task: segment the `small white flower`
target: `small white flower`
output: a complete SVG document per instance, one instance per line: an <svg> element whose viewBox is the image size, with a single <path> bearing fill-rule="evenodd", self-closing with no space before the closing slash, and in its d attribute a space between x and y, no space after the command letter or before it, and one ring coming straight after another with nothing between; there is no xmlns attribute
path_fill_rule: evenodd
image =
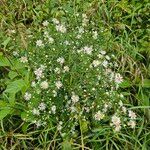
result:
<svg viewBox="0 0 150 150"><path fill-rule="evenodd" d="M55 73L60 74L60 68L56 67L54 70Z"/></svg>
<svg viewBox="0 0 150 150"><path fill-rule="evenodd" d="M55 84L58 89L60 89L63 85L61 81L56 81L56 83Z"/></svg>
<svg viewBox="0 0 150 150"><path fill-rule="evenodd" d="M36 69L34 72L36 76L36 79L39 79L43 77L43 70L40 66L40 68Z"/></svg>
<svg viewBox="0 0 150 150"><path fill-rule="evenodd" d="M63 33L67 33L65 32L67 31L65 26L63 25L57 24L56 26L56 30Z"/></svg>
<svg viewBox="0 0 150 150"><path fill-rule="evenodd" d="M102 50L99 52L103 55L107 54L106 53L106 51Z"/></svg>
<svg viewBox="0 0 150 150"><path fill-rule="evenodd" d="M92 63L94 67L98 67L96 66L100 65L100 61L98 60L94 60Z"/></svg>
<svg viewBox="0 0 150 150"><path fill-rule="evenodd" d="M119 104L122 108L123 104L123 103L120 99Z"/></svg>
<svg viewBox="0 0 150 150"><path fill-rule="evenodd" d="M57 95L57 93L54 89L52 92L54 97L58 96Z"/></svg>
<svg viewBox="0 0 150 150"><path fill-rule="evenodd" d="M98 111L94 116L95 120L98 120L99 121L104 118L104 114L100 111Z"/></svg>
<svg viewBox="0 0 150 150"><path fill-rule="evenodd" d="M128 123L128 126L131 126L131 128L135 128L136 124L136 122L132 120L131 119Z"/></svg>
<svg viewBox="0 0 150 150"><path fill-rule="evenodd" d="M79 33L76 37L78 39L80 39L82 37Z"/></svg>
<svg viewBox="0 0 150 150"><path fill-rule="evenodd" d="M73 95L71 97L72 102L75 103L79 101L79 96L74 94L73 92Z"/></svg>
<svg viewBox="0 0 150 150"><path fill-rule="evenodd" d="M62 129L62 125L60 124L58 124L57 129L60 131Z"/></svg>
<svg viewBox="0 0 150 150"><path fill-rule="evenodd" d="M36 115L40 115L40 113L38 109L34 108L32 111L33 114Z"/></svg>
<svg viewBox="0 0 150 150"><path fill-rule="evenodd" d="M29 62L28 61L27 57L23 56L20 58L20 62L25 63Z"/></svg>
<svg viewBox="0 0 150 150"><path fill-rule="evenodd" d="M116 132L120 131L121 127L120 125L116 126L115 125L115 130Z"/></svg>
<svg viewBox="0 0 150 150"><path fill-rule="evenodd" d="M80 27L78 31L79 33L80 34L84 33L84 28L82 27Z"/></svg>
<svg viewBox="0 0 150 150"><path fill-rule="evenodd" d="M121 121L120 118L115 115L113 116L112 117L112 123L116 126L120 126Z"/></svg>
<svg viewBox="0 0 150 150"><path fill-rule="evenodd" d="M61 64L62 65L65 61L66 60L62 57L59 57L57 60L57 62Z"/></svg>
<svg viewBox="0 0 150 150"><path fill-rule="evenodd" d="M43 40L37 40L36 43L36 45L40 47L44 45L42 41Z"/></svg>
<svg viewBox="0 0 150 150"><path fill-rule="evenodd" d="M92 46L88 47L89 46L84 46L86 47L82 47L84 48L82 49L84 53L89 54L87 55L91 55L93 50Z"/></svg>
<svg viewBox="0 0 150 150"><path fill-rule="evenodd" d="M53 18L52 21L54 24L59 24L59 20L58 20L55 18Z"/></svg>
<svg viewBox="0 0 150 150"><path fill-rule="evenodd" d="M38 129L42 124L40 120L38 121L35 122L35 123Z"/></svg>
<svg viewBox="0 0 150 150"><path fill-rule="evenodd" d="M105 59L102 63L103 66L106 67L108 66L108 61L106 60Z"/></svg>
<svg viewBox="0 0 150 150"><path fill-rule="evenodd" d="M123 77L118 73L116 73L115 76L115 82L116 84L120 84L123 80Z"/></svg>
<svg viewBox="0 0 150 150"><path fill-rule="evenodd" d="M100 58L100 59L104 57L102 54L98 54L98 58Z"/></svg>
<svg viewBox="0 0 150 150"><path fill-rule="evenodd" d="M42 23L44 27L45 26L48 26L49 22L47 20Z"/></svg>
<svg viewBox="0 0 150 150"><path fill-rule="evenodd" d="M69 67L68 66L64 66L64 68L63 72L69 72Z"/></svg>
<svg viewBox="0 0 150 150"><path fill-rule="evenodd" d="M31 99L31 94L27 92L26 92L24 96L24 99L27 100L27 101Z"/></svg>
<svg viewBox="0 0 150 150"><path fill-rule="evenodd" d="M51 108L52 113L55 114L56 112L56 106L54 104Z"/></svg>
<svg viewBox="0 0 150 150"><path fill-rule="evenodd" d="M46 108L46 104L42 102L43 103L40 103L39 107L38 105L39 110L44 111Z"/></svg>
<svg viewBox="0 0 150 150"><path fill-rule="evenodd" d="M129 110L128 113L129 113L129 117L132 119L136 119L136 115L133 111Z"/></svg>
<svg viewBox="0 0 150 150"><path fill-rule="evenodd" d="M66 40L64 43L65 45L69 45L70 44L69 41Z"/></svg>
<svg viewBox="0 0 150 150"><path fill-rule="evenodd" d="M72 113L76 112L77 111L76 107L72 106L71 105L70 109Z"/></svg>
<svg viewBox="0 0 150 150"><path fill-rule="evenodd" d="M49 86L47 81L43 81L42 83L41 81L40 87L43 89L47 89L48 87Z"/></svg>
<svg viewBox="0 0 150 150"><path fill-rule="evenodd" d="M48 41L50 44L54 43L54 39L52 37L48 37Z"/></svg>
<svg viewBox="0 0 150 150"><path fill-rule="evenodd" d="M93 34L93 38L96 39L97 39L98 35L97 31L94 31Z"/></svg>
<svg viewBox="0 0 150 150"><path fill-rule="evenodd" d="M13 51L13 55L15 56L19 56L18 52L17 51Z"/></svg>
<svg viewBox="0 0 150 150"><path fill-rule="evenodd" d="M31 87L35 87L36 86L36 82L34 81L32 81L31 86Z"/></svg>
<svg viewBox="0 0 150 150"><path fill-rule="evenodd" d="M126 111L127 111L126 107L125 108L123 105L122 110L126 115Z"/></svg>

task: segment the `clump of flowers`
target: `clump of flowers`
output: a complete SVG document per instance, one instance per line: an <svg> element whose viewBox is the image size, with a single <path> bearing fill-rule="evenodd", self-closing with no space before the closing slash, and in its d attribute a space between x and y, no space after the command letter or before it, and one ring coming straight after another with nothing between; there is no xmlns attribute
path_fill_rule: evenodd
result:
<svg viewBox="0 0 150 150"><path fill-rule="evenodd" d="M64 133L75 134L76 128L80 125L79 120L86 122L91 122L88 124L91 128L108 123L107 124L110 128L116 132L121 131L123 127L128 126L135 129L136 123L136 114L125 105L127 99L119 92L119 86L124 80L122 75L117 70L117 65L115 55L107 49L107 47L103 46L105 39L102 41L101 31L93 26L94 30L91 30L91 27L88 28L89 20L87 15L83 14L82 19L77 25L72 26L55 18L54 18L49 21L42 22L41 37L35 37L37 38L30 41L34 46L28 54L29 62L31 70L33 70L33 77L29 89L30 93L27 91L24 96L25 102L28 109L24 112L27 116L22 119L36 124L37 128L54 125L60 133ZM28 61L23 56L20 60L24 63ZM33 119L29 120L29 115Z"/></svg>

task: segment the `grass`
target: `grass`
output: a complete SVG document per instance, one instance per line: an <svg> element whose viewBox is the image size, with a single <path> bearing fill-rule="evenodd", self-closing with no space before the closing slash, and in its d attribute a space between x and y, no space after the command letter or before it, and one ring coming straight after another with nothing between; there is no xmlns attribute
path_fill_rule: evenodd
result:
<svg viewBox="0 0 150 150"><path fill-rule="evenodd" d="M9 149L11 150L28 149L28 148L37 150L41 149L48 150L48 149L57 150L61 149L66 150L76 149L89 150L91 149L96 150L102 149L111 150L119 150L123 149L128 150L148 150L150 147L150 127L149 129L150 118L149 101L150 95L149 91L150 87L150 53L149 36L150 32L149 27L150 24L148 11L150 6L149 0L137 1L133 0L129 1L125 0L112 0L108 1L104 0L66 0L48 0L35 1L0 0L0 34L1 46L0 51L5 58L0 57L0 108L7 108L7 112L10 111L8 115L5 110L2 115L0 112L0 117L4 115L1 120L0 131L0 149L5 150ZM21 92L14 95L8 95L4 93L8 84L14 80L15 76L20 80L31 81L33 77L33 69L35 65L31 64L32 67L31 72L27 73L26 68L30 68L26 65L21 72L19 69L20 65L18 64L17 59L12 57L14 49L20 52L22 55L30 52L34 49L33 42L39 37L43 31L42 22L51 18L57 18L67 22L73 26L78 25L78 16L74 15L77 13L86 13L90 21L96 22L96 26L95 28L100 30L102 34L102 45L107 51L116 55L117 59L116 61L119 65L116 70L123 75L125 82L120 86L119 91L124 94L127 98L128 105L139 114L137 120L138 125L134 130L124 127L122 132L116 133L107 125L107 120L103 127L101 123L97 128L88 129L91 123L84 122L79 119L79 124L77 127L77 133L73 136L66 138L62 138L56 126L50 125L40 129L36 129L36 126L31 123L26 122L22 119L21 112L25 110L24 104L18 100L23 98ZM73 72L69 81L72 83L75 73ZM29 35L37 35L31 40ZM70 62L73 63L72 57L70 55ZM74 69L78 70L78 66L74 66ZM2 99L8 100L3 103ZM62 54L66 57L69 54ZM10 71L16 72L17 75L11 72ZM10 66L6 65L11 62ZM11 81L7 79L12 78ZM26 90L25 88L22 93Z"/></svg>

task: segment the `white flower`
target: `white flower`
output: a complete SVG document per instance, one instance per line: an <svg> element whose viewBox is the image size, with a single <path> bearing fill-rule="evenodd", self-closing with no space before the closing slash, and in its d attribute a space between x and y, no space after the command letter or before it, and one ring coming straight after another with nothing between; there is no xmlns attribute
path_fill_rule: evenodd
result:
<svg viewBox="0 0 150 150"><path fill-rule="evenodd" d="M63 85L61 81L56 81L55 84L58 89L60 89Z"/></svg>
<svg viewBox="0 0 150 150"><path fill-rule="evenodd" d="M132 120L131 119L128 123L129 126L131 126L131 128L135 128L136 124L136 122Z"/></svg>
<svg viewBox="0 0 150 150"><path fill-rule="evenodd" d="M31 87L35 87L36 86L36 82L34 81L32 81L31 86Z"/></svg>
<svg viewBox="0 0 150 150"><path fill-rule="evenodd" d="M125 108L123 105L122 110L126 115L126 111L127 111L126 107Z"/></svg>
<svg viewBox="0 0 150 150"><path fill-rule="evenodd" d="M104 118L104 114L100 111L98 111L94 116L95 120L98 120L99 121Z"/></svg>
<svg viewBox="0 0 150 150"><path fill-rule="evenodd" d="M37 122L35 123L38 129L42 124L40 120L39 121L35 121Z"/></svg>
<svg viewBox="0 0 150 150"><path fill-rule="evenodd" d="M102 50L99 52L103 55L107 54L106 53L106 51Z"/></svg>
<svg viewBox="0 0 150 150"><path fill-rule="evenodd" d="M80 39L82 37L79 33L76 37L78 39Z"/></svg>
<svg viewBox="0 0 150 150"><path fill-rule="evenodd" d="M63 25L57 24L56 26L56 30L63 33L66 33L66 27Z"/></svg>
<svg viewBox="0 0 150 150"><path fill-rule="evenodd" d="M40 109L38 110L44 111L46 108L46 104L42 102L43 103L40 103L38 107Z"/></svg>
<svg viewBox="0 0 150 150"><path fill-rule="evenodd" d="M113 117L112 115L112 122L115 126L119 126L121 122L119 116L118 118L115 114Z"/></svg>
<svg viewBox="0 0 150 150"><path fill-rule="evenodd" d="M41 67L35 70L34 72L36 76L36 79L39 79L44 77L43 72L44 67L43 69L42 66Z"/></svg>
<svg viewBox="0 0 150 150"><path fill-rule="evenodd" d="M82 26L86 26L88 21L87 15L86 14L82 14L82 18L83 18L82 22Z"/></svg>
<svg viewBox="0 0 150 150"><path fill-rule="evenodd" d="M110 57L107 55L104 57L108 60L110 60Z"/></svg>
<svg viewBox="0 0 150 150"><path fill-rule="evenodd" d="M115 76L115 82L116 84L120 84L123 80L123 77L118 73L116 73Z"/></svg>
<svg viewBox="0 0 150 150"><path fill-rule="evenodd" d="M78 31L80 34L84 33L84 28L82 27L80 27Z"/></svg>
<svg viewBox="0 0 150 150"><path fill-rule="evenodd" d="M98 58L100 58L100 59L104 57L102 54L98 54Z"/></svg>
<svg viewBox="0 0 150 150"><path fill-rule="evenodd" d="M120 125L116 126L115 127L115 131L118 131L116 132L120 131L121 127Z"/></svg>
<svg viewBox="0 0 150 150"><path fill-rule="evenodd" d="M40 113L38 109L34 108L32 111L33 114L35 115L39 115Z"/></svg>
<svg viewBox="0 0 150 150"><path fill-rule="evenodd" d="M60 68L56 67L54 70L55 73L60 74Z"/></svg>
<svg viewBox="0 0 150 150"><path fill-rule="evenodd" d="M45 37L48 37L48 32L46 30L44 33Z"/></svg>
<svg viewBox="0 0 150 150"><path fill-rule="evenodd" d="M24 96L24 99L27 100L27 101L31 99L31 94L27 92L26 92Z"/></svg>
<svg viewBox="0 0 150 150"><path fill-rule="evenodd" d="M69 41L66 40L64 43L66 45L70 45Z"/></svg>
<svg viewBox="0 0 150 150"><path fill-rule="evenodd" d="M119 104L122 108L123 104L123 103L120 99Z"/></svg>
<svg viewBox="0 0 150 150"><path fill-rule="evenodd" d="M53 18L52 21L54 24L59 24L59 20L58 20L55 18Z"/></svg>
<svg viewBox="0 0 150 150"><path fill-rule="evenodd" d="M54 104L51 108L52 113L55 114L56 112L56 106Z"/></svg>
<svg viewBox="0 0 150 150"><path fill-rule="evenodd" d="M61 121L59 121L57 128L59 131L63 128L62 127L63 122Z"/></svg>
<svg viewBox="0 0 150 150"><path fill-rule="evenodd" d="M79 101L79 96L74 94L73 92L73 95L71 97L72 102L75 103Z"/></svg>
<svg viewBox="0 0 150 150"><path fill-rule="evenodd" d="M42 41L43 40L37 40L36 43L36 45L40 47L44 45Z"/></svg>
<svg viewBox="0 0 150 150"><path fill-rule="evenodd" d="M57 62L61 64L62 65L65 61L66 60L62 57L59 57L57 60Z"/></svg>
<svg viewBox="0 0 150 150"><path fill-rule="evenodd" d="M94 60L92 63L94 67L98 67L96 66L100 65L100 61L98 60Z"/></svg>
<svg viewBox="0 0 150 150"><path fill-rule="evenodd" d="M69 72L69 67L68 66L64 66L64 68L63 72Z"/></svg>
<svg viewBox="0 0 150 150"><path fill-rule="evenodd" d="M18 56L19 55L17 51L13 51L13 55L16 56Z"/></svg>
<svg viewBox="0 0 150 150"><path fill-rule="evenodd" d="M128 113L129 111L129 117L132 119L136 119L136 115L133 111L129 110Z"/></svg>
<svg viewBox="0 0 150 150"><path fill-rule="evenodd" d="M52 37L48 37L48 41L51 45L54 41L54 39Z"/></svg>
<svg viewBox="0 0 150 150"><path fill-rule="evenodd" d="M48 26L49 22L47 20L42 23L44 27L45 26Z"/></svg>
<svg viewBox="0 0 150 150"><path fill-rule="evenodd" d="M91 55L91 54L93 50L92 46L88 47L89 46L84 46L86 47L82 47L84 48L82 49L84 53L89 54L87 55Z"/></svg>
<svg viewBox="0 0 150 150"><path fill-rule="evenodd" d="M48 87L49 86L47 81L43 81L42 83L41 81L40 87L43 89L47 89Z"/></svg>
<svg viewBox="0 0 150 150"><path fill-rule="evenodd" d="M54 97L58 96L57 95L57 93L54 89L52 92Z"/></svg>
<svg viewBox="0 0 150 150"><path fill-rule="evenodd" d="M93 34L93 38L96 39L97 39L98 35L97 31L94 31Z"/></svg>
<svg viewBox="0 0 150 150"><path fill-rule="evenodd" d="M20 62L25 63L29 62L28 61L27 57L23 56L20 58Z"/></svg>
<svg viewBox="0 0 150 150"><path fill-rule="evenodd" d="M115 131L120 131L121 127L121 122L120 118L115 115L113 116L112 117L112 122L115 127Z"/></svg>
<svg viewBox="0 0 150 150"><path fill-rule="evenodd" d="M102 63L103 66L106 67L108 66L108 61L106 60L105 59Z"/></svg>

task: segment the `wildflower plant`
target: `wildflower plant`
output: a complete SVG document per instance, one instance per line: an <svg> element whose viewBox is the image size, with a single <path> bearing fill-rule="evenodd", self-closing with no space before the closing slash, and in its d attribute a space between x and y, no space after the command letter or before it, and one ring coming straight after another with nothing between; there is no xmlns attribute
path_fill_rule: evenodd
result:
<svg viewBox="0 0 150 150"><path fill-rule="evenodd" d="M119 85L123 80L122 75L117 70L117 63L115 55L108 50L104 43L103 35L100 29L96 27L94 22L90 23L86 14L83 14L78 23L74 25L55 18L44 21L39 36L30 39L31 45L35 46L28 50L28 54L27 57L23 56L19 59L23 63L29 63L31 70L33 70L33 77L29 88L24 95L23 98L26 104L26 110L22 114L23 120L35 124L39 128L47 126L57 126L57 131L58 129L62 135L72 136L78 133L77 127L81 126L80 122L84 122L87 126L87 130L103 125L109 125L113 131L118 131L127 126L135 129L136 123L136 115L125 106L126 98L119 92Z"/></svg>
<svg viewBox="0 0 150 150"><path fill-rule="evenodd" d="M128 129L134 130L136 128L137 120L137 115L134 111L130 110L127 97L121 91L120 86L124 81L124 77L118 70L117 54L108 47L109 41L105 35L103 29L99 28L95 21L90 20L86 14L78 14L78 18L75 22L71 22L68 20L52 18L42 22L39 26L39 32L31 30L32 34L28 36L29 44L28 49L20 52L15 51L12 53L28 71L29 84L22 93L22 97L24 108L21 117L24 122L34 125L36 130L46 128L55 128L60 134L63 139L71 138L79 136L81 134L87 133L89 134L102 127L107 127L111 133L116 133L123 132Z"/></svg>

